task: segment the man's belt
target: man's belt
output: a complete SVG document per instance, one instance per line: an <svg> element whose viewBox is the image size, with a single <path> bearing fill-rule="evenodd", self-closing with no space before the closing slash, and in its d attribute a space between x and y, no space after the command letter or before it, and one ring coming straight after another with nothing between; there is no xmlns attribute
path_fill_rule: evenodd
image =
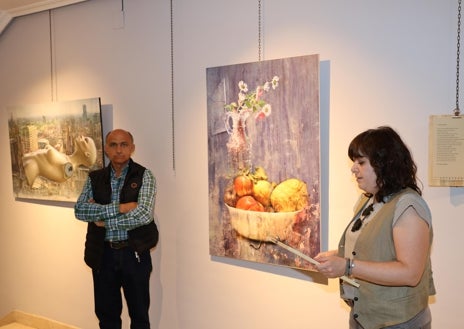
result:
<svg viewBox="0 0 464 329"><path fill-rule="evenodd" d="M121 249L129 246L129 241L127 240L124 240L120 241L106 241L110 248L115 249Z"/></svg>

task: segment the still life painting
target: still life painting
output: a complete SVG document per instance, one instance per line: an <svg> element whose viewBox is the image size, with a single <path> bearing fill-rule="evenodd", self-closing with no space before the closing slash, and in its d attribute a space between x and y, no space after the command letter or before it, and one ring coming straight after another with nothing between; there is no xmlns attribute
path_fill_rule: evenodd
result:
<svg viewBox="0 0 464 329"><path fill-rule="evenodd" d="M8 127L9 131L13 190L14 196L18 198L70 202L75 202L86 180L89 171L103 167L103 142L100 98L87 99L41 104L8 106Z"/></svg>
<svg viewBox="0 0 464 329"><path fill-rule="evenodd" d="M313 257L320 251L320 147L319 96L319 55L310 55L209 68L207 68L208 159L209 199L209 243L211 255L285 266L312 271L312 265L297 255L276 245L275 240L280 241L306 255Z"/></svg>

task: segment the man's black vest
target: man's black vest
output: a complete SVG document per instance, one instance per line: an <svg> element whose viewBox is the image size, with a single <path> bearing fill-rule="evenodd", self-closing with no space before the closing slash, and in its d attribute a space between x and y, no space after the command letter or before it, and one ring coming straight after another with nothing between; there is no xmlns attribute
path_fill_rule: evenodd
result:
<svg viewBox="0 0 464 329"><path fill-rule="evenodd" d="M93 269L99 269L101 264L104 249L105 231L105 227L99 227L91 221L88 225L85 246L85 252L84 259L87 265ZM133 202L137 202L140 189L142 185L143 177L146 168L132 161L132 158L129 162L129 166L122 189L120 193L120 203ZM158 241L159 235L157 227L153 220L149 224L138 227L127 232L130 246L139 253L155 247ZM107 204L111 203L111 165L106 167L89 173L92 187L93 197L96 203L103 204Z"/></svg>

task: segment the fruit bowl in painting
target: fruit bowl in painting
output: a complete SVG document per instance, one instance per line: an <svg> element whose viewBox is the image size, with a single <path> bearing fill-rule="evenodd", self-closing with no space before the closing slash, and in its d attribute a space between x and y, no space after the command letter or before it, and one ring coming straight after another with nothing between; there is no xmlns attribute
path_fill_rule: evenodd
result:
<svg viewBox="0 0 464 329"><path fill-rule="evenodd" d="M301 210L290 212L264 212L245 210L232 207L226 205L230 215L231 226L242 236L253 240L264 241L269 241L269 237L274 238L278 237L279 240L285 240L290 232L298 214Z"/></svg>

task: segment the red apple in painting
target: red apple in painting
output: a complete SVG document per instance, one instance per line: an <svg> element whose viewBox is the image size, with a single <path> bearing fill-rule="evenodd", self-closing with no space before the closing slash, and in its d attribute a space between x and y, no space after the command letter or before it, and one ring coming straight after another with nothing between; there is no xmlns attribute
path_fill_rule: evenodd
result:
<svg viewBox="0 0 464 329"><path fill-rule="evenodd" d="M258 211L263 212L264 210L264 206L251 196L247 195L243 196L237 200L236 207L236 208L245 210Z"/></svg>
<svg viewBox="0 0 464 329"><path fill-rule="evenodd" d="M234 178L234 183L233 183L235 191L239 197L247 195L251 195L253 191L253 182L251 178L247 176L243 175L239 175Z"/></svg>

